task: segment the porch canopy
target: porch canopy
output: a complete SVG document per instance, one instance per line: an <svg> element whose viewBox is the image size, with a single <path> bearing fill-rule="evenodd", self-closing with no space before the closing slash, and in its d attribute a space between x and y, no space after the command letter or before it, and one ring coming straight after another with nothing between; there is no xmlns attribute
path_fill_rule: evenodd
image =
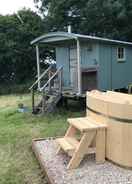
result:
<svg viewBox="0 0 132 184"><path fill-rule="evenodd" d="M56 43L60 41L71 40L78 40L76 39L87 41L87 40L91 40L101 42L108 42L110 44L118 44L116 43L123 45L121 44L126 45L131 45L132 47L132 43L131 42L127 42L123 41L115 40L104 38L93 36L78 34L71 33L65 32L50 32L52 33L45 34L39 37L38 37L32 41L31 40L31 45L41 43L50 43L48 44L55 42L56 42Z"/></svg>
<svg viewBox="0 0 132 184"><path fill-rule="evenodd" d="M71 33L65 32L53 32L46 34L39 37L38 37L32 41L31 40L31 45L36 45L36 50L37 64L38 80L40 76L40 70L39 53L39 49L38 45L40 44L44 44L48 45L52 44L52 46L56 46L58 44L66 42L74 42L77 46L77 71L78 77L77 75L78 87L78 94L80 94L82 93L81 88L82 90L81 79L81 64L80 47L80 41L90 41L90 40L94 42L102 42L106 43L111 44L127 45L132 46L132 44L131 42L127 42L123 41L115 40L104 38L93 36L84 35ZM40 83L38 81L38 87L40 87Z"/></svg>

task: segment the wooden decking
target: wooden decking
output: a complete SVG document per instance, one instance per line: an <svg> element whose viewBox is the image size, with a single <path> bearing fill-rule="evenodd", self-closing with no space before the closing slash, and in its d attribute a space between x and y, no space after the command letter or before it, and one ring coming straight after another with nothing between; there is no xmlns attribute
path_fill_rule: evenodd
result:
<svg viewBox="0 0 132 184"><path fill-rule="evenodd" d="M78 96L76 92L71 88L65 88L67 87L63 88L62 89L62 94L65 98L72 99L78 99L79 97L84 98L86 98L86 94L84 93Z"/></svg>

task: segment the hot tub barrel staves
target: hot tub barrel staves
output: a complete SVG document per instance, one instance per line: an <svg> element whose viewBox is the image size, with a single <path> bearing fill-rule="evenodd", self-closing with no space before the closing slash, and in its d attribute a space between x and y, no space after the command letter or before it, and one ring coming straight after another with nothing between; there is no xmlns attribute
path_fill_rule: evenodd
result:
<svg viewBox="0 0 132 184"><path fill-rule="evenodd" d="M93 116L97 121L105 123L107 125L106 138L106 158L122 166L128 167L132 167L132 96L130 95L108 91L105 93L103 93L96 91L95 92L87 93L87 115Z"/></svg>

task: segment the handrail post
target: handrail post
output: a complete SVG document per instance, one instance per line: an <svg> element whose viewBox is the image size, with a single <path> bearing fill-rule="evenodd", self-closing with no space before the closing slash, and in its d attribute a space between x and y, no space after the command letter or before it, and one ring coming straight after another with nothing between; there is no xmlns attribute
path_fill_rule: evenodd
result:
<svg viewBox="0 0 132 184"><path fill-rule="evenodd" d="M62 68L60 67L51 77L45 84L41 89L42 92L46 87L47 86L49 85L49 81L50 83L56 76L59 76L59 73ZM60 77L58 77L58 78L59 78Z"/></svg>
<svg viewBox="0 0 132 184"><path fill-rule="evenodd" d="M34 110L35 105L34 94L34 86L31 91L32 93L32 110L33 114L34 112L35 108Z"/></svg>
<svg viewBox="0 0 132 184"><path fill-rule="evenodd" d="M82 76L81 71L81 58L80 51L81 53L80 49L81 51L80 46L80 42L78 38L77 40L77 65L78 79L78 94L81 95L82 91L82 78L81 74Z"/></svg>
<svg viewBox="0 0 132 184"><path fill-rule="evenodd" d="M46 97L44 89L43 91L42 94L43 92L42 97L42 112L44 115L45 111L46 101Z"/></svg>
<svg viewBox="0 0 132 184"><path fill-rule="evenodd" d="M60 81L60 85L59 83L60 87L60 93L62 93L62 69L61 67L59 79Z"/></svg>
<svg viewBox="0 0 132 184"><path fill-rule="evenodd" d="M49 81L49 94L51 91L51 81ZM49 70L48 79L52 78L51 77L51 70Z"/></svg>

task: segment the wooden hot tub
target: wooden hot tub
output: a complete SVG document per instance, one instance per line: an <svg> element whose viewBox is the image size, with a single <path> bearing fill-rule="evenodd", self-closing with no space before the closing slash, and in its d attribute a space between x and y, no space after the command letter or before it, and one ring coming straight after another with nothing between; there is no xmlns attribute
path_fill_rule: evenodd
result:
<svg viewBox="0 0 132 184"><path fill-rule="evenodd" d="M132 96L130 95L119 93L114 92L110 91L106 92L107 93L96 91L92 91L94 92L87 93L87 115L91 116L99 122L102 122L108 125L107 131L106 134L106 158L122 166L128 167L132 167Z"/></svg>

